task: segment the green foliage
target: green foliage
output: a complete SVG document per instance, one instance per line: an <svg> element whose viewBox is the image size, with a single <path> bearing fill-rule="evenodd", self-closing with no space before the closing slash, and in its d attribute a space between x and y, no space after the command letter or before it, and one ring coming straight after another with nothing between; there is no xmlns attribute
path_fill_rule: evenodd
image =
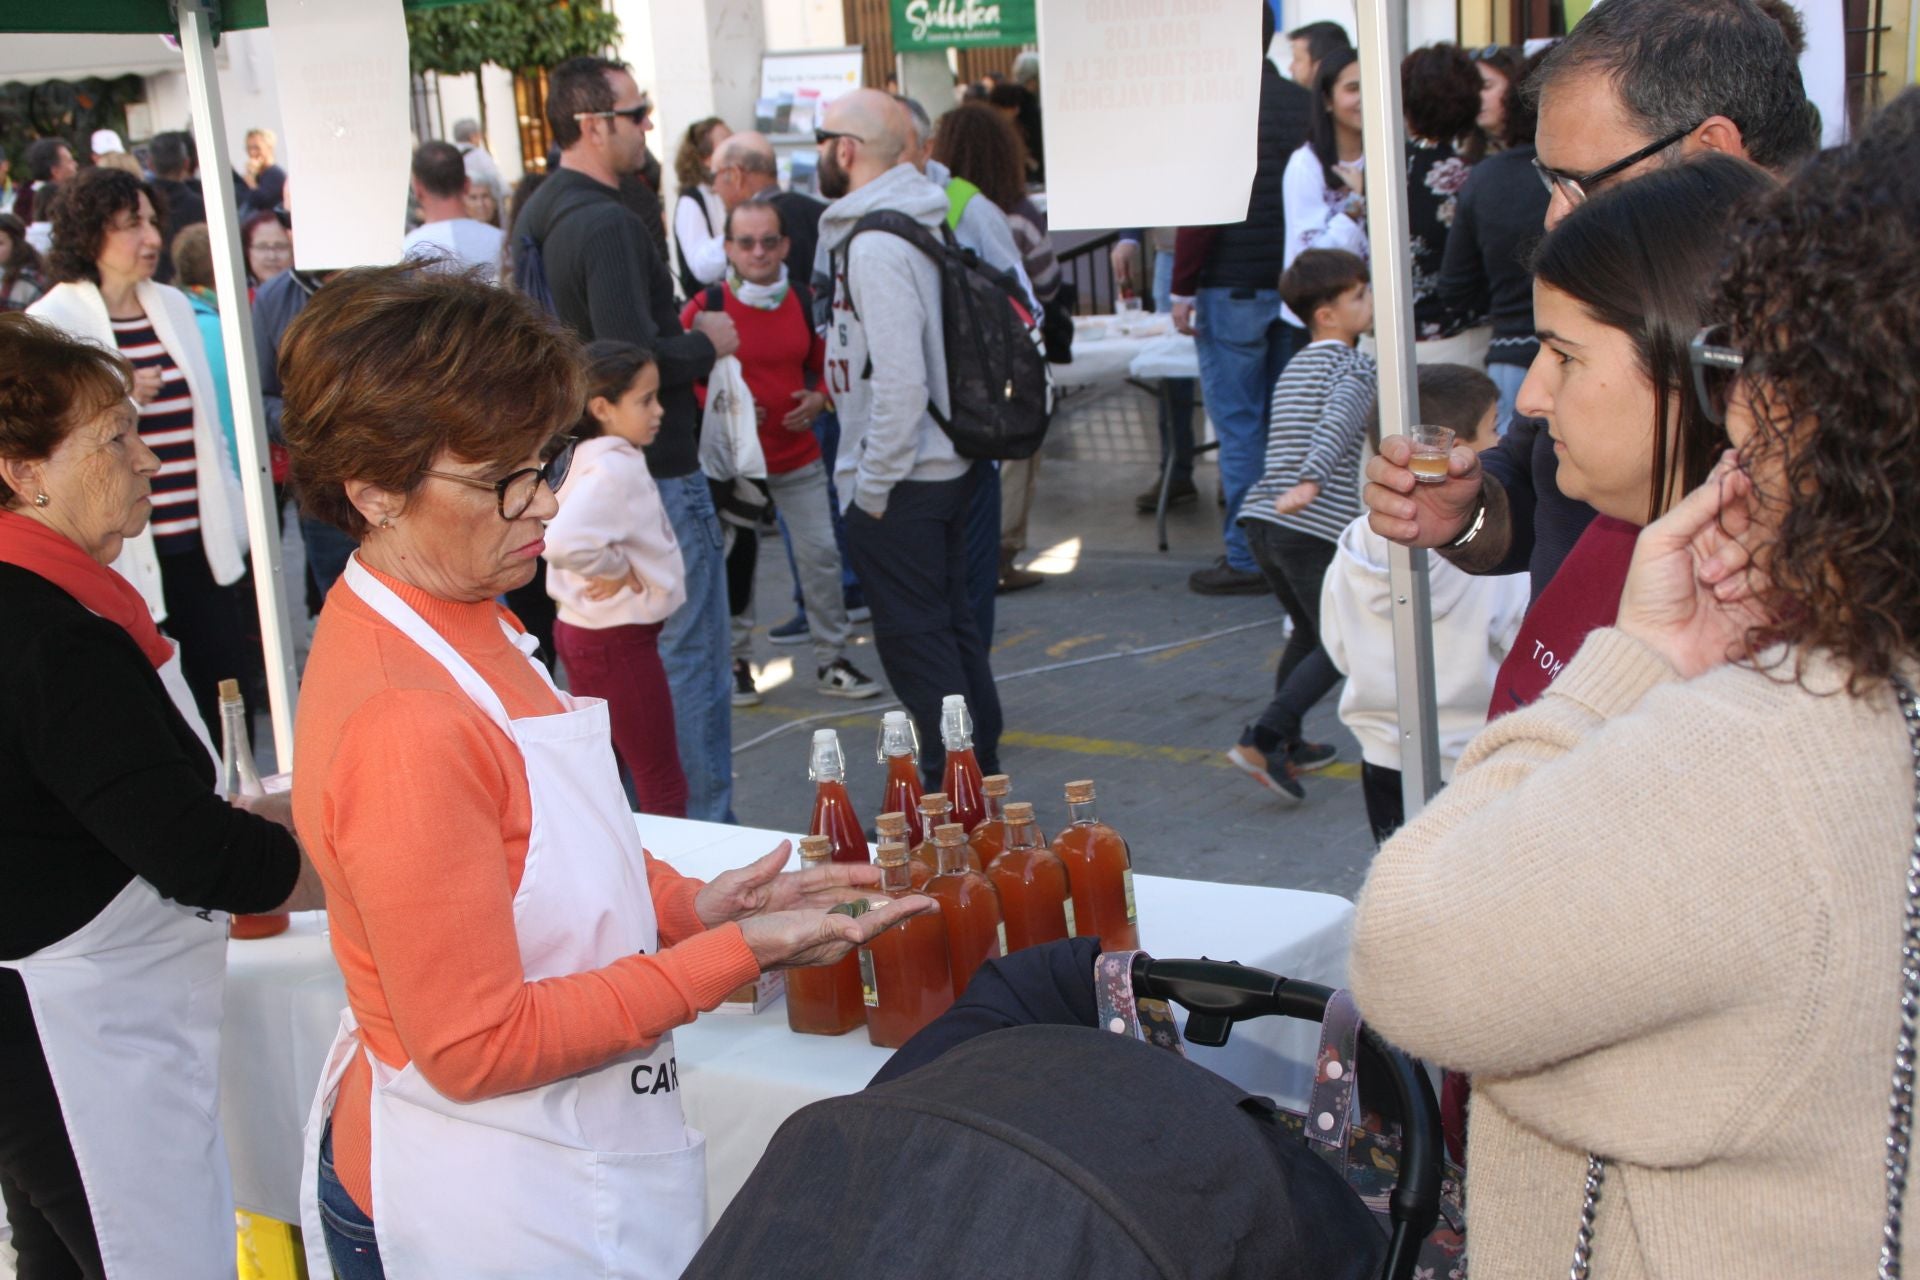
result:
<svg viewBox="0 0 1920 1280"><path fill-rule="evenodd" d="M406 13L413 73L432 71L445 75L474 74L488 63L523 72L552 67L572 57L600 53L620 41L618 18L593 0L487 0L481 3L459 4L428 10Z"/></svg>

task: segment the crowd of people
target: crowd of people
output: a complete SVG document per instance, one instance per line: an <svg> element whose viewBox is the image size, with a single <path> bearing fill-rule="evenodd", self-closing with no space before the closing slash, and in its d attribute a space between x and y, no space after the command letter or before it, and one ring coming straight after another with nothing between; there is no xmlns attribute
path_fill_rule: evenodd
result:
<svg viewBox="0 0 1920 1280"><path fill-rule="evenodd" d="M965 696L980 768L997 773L1003 718L991 663L995 594L1016 589L1038 461L981 461L956 448L942 241L970 249L1036 319L1073 306L1044 223L1035 62L943 111L873 88L828 103L816 132L822 197L781 190L772 142L708 117L680 139L670 216L648 143L653 105L623 63L586 56L552 69L544 108L556 155L509 190L471 121L413 153L404 263L338 272L293 271L291 189L262 130L235 181L279 505L297 499L315 633L304 675L292 795L225 801L212 791L220 681L260 673L205 203L190 135L159 134L135 160L113 135L35 146L0 248L0 594L21 625L0 675L0 795L20 852L1 861L0 1179L24 1274L108 1274L161 1234L210 1266L232 1260L215 1107L221 912L325 907L348 1001L313 1104L302 1198L316 1273L559 1274L624 1266L677 1275L705 1229L701 1149L673 1091L629 1082L673 1078L673 1032L767 969L828 962L931 903L916 894L857 917L829 910L879 881L865 864L783 873L788 849L702 884L642 850L629 811L732 820L731 710L759 697L750 648L759 549L785 548L797 611L770 638L809 646L819 695L865 700L882 686L849 658L851 627L869 619L882 677L916 724L926 781L942 776L942 699ZM1465 1166L1475 1276L1847 1274L1900 1264L1919 918L1920 525L1912 511L1920 414L1920 90L1909 90L1824 152L1789 7L1748 0L1608 0L1549 50L1419 48L1400 67L1406 128L1409 206L1410 314L1375 315L1358 54L1333 23L1264 36L1256 171L1241 223L1126 232L1111 266L1196 339L1199 379L1161 402L1173 501L1194 502L1192 410L1202 399L1220 442L1222 556L1190 579L1196 593L1272 593L1292 624L1271 693L1226 757L1294 804L1337 750L1304 736L1307 713L1339 685L1377 852L1354 918L1351 983L1361 1014L1391 1042L1448 1073L1448 1140ZM1411 819L1404 810L1390 546L1428 549L1443 793ZM1416 342L1419 424L1382 424L1370 333L1391 321ZM704 434L744 393L758 474L709 475ZM605 1225L648 1205L638 1236Z"/></svg>

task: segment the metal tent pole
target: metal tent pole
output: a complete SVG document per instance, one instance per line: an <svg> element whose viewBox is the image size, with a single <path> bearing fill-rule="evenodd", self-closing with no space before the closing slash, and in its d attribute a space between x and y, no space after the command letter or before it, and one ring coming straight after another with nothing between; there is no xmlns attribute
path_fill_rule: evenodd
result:
<svg viewBox="0 0 1920 1280"><path fill-rule="evenodd" d="M201 158L211 247L237 440L238 462L251 545L251 561L264 650L277 765L282 772L292 767L294 712L297 684L279 528L275 513L254 329L248 299L231 165L215 63L212 25L222 0L173 0L178 20L198 152Z"/></svg>
<svg viewBox="0 0 1920 1280"><path fill-rule="evenodd" d="M1376 305L1375 333L1378 344L1379 417L1382 436L1404 431L1418 416L1407 201L1405 141L1399 67L1405 50L1406 0L1357 0L1356 11L1364 118L1363 130L1372 281ZM1404 807L1410 821L1441 787L1427 551L1393 545L1389 556Z"/></svg>

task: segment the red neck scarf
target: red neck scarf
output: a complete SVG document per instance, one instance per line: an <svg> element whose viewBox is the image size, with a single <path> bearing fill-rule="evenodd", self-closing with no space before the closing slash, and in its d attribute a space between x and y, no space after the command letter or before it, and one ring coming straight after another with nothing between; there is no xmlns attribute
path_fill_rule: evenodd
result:
<svg viewBox="0 0 1920 1280"><path fill-rule="evenodd" d="M122 575L90 558L75 542L35 520L10 511L0 510L0 562L16 565L52 582L89 610L123 627L157 670L175 654L172 644L160 634L140 593Z"/></svg>

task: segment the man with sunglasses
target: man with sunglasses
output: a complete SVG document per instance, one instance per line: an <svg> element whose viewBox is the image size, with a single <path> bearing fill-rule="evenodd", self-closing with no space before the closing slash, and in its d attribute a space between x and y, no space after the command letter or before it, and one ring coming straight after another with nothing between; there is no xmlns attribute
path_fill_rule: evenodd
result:
<svg viewBox="0 0 1920 1280"><path fill-rule="evenodd" d="M1614 185L1709 152L1733 154L1780 175L1818 149L1819 114L1808 100L1787 34L1752 0L1609 0L1595 7L1548 56L1524 88L1539 106L1535 167L1550 196L1545 223L1550 229L1586 199ZM1551 439L1533 420L1516 418L1499 446L1480 455L1457 448L1447 482L1418 485L1407 468L1409 450L1404 439L1391 436L1368 466L1364 496L1373 530L1403 545L1431 548L1471 574L1529 571L1537 598L1595 514L1591 508L1559 493Z"/></svg>
<svg viewBox="0 0 1920 1280"><path fill-rule="evenodd" d="M677 739L688 784L688 818L731 821L731 685L727 596L717 514L698 460L699 413L693 387L721 356L733 354L739 343L733 320L724 311L699 313L690 332L682 328L670 273L643 220L621 199L621 179L642 170L651 106L623 63L587 56L564 62L550 74L546 110L552 136L561 149L560 164L529 200L512 231L517 283L525 289L532 259L538 256L556 315L585 341L604 339L630 342L654 353L659 365L664 418L658 438L644 451L686 563L687 602L667 621L658 642L673 698Z"/></svg>

